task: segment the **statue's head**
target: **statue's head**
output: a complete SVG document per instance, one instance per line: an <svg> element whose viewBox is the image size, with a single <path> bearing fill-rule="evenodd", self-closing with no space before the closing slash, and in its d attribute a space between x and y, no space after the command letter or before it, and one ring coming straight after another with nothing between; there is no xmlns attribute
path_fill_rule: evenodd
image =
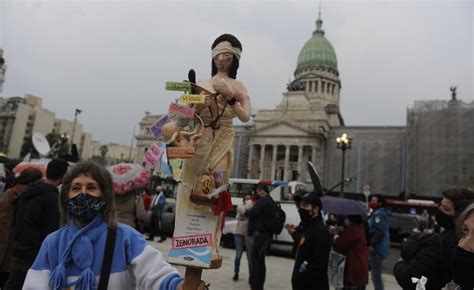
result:
<svg viewBox="0 0 474 290"><path fill-rule="evenodd" d="M211 47L213 51L213 58L211 62L212 70L211 75L213 76L217 74L218 70L217 66L216 66L214 58L221 52L226 53L232 53L232 61L228 73L229 77L236 79L237 71L239 67L239 63L240 55L242 51L242 46L239 40L234 36L230 34L223 34L216 38Z"/></svg>

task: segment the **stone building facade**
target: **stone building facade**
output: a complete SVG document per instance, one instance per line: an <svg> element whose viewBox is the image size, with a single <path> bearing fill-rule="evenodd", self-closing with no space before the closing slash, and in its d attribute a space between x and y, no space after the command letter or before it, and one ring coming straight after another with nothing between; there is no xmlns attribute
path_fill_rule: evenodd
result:
<svg viewBox="0 0 474 290"><path fill-rule="evenodd" d="M331 44L326 38L323 30L321 16L316 20L316 28L311 37L305 44L299 54L293 80L287 85L287 89L279 105L274 109L259 110L254 120L255 124L249 135L249 157L247 163L248 171L247 178L287 180L297 180L303 182L310 182L306 168L307 160L313 161L320 175L324 174L325 153L328 134L332 127L344 125L339 108L341 87L335 51Z"/></svg>
<svg viewBox="0 0 474 290"><path fill-rule="evenodd" d="M352 139L352 148L347 150L345 156L344 177L352 177L353 181L345 184L345 192L361 193L364 185L368 184L372 191L395 196L408 196L412 194L423 196L440 196L441 192L449 187L458 186L474 187L474 102L466 103L455 98L455 92L451 101L416 101L413 108L408 110L406 126L346 126L339 110L341 87L335 51L324 35L320 16L316 23L316 30L303 47L298 57L294 80L289 83L280 103L276 108L259 110L254 119L254 124L237 134L241 140L247 139L241 132L248 132L248 149L236 144L235 153L234 177L262 179L287 180L296 180L310 184L310 179L307 168L308 159L316 166L326 190L341 182L342 170L342 151L336 146L336 138L344 133L348 134ZM237 157L237 151L240 156L249 156L246 160ZM241 168L247 168L246 175ZM337 186L333 191L340 191Z"/></svg>
<svg viewBox="0 0 474 290"><path fill-rule="evenodd" d="M22 145L36 132L45 135L49 133L67 134L71 136L74 122L63 119L56 119L54 113L42 107L42 98L40 97L26 94L25 97L16 97L6 98L0 97L0 151L12 158L19 158L25 156L20 156ZM87 159L91 157L92 139L91 135L82 131L82 125L77 122L76 126L74 142L78 147L80 158Z"/></svg>
<svg viewBox="0 0 474 290"><path fill-rule="evenodd" d="M453 98L452 100L428 101L416 101L413 107L408 110L407 117L407 186L407 192L412 192L424 195L428 195L455 186L462 186L474 188L474 102L467 103Z"/></svg>

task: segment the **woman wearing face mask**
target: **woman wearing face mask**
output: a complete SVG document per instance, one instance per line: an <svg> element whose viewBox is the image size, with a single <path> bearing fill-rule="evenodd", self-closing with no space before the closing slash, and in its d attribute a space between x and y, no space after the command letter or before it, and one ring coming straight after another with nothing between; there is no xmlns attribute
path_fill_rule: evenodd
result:
<svg viewBox="0 0 474 290"><path fill-rule="evenodd" d="M237 281L239 277L240 263L241 258L245 245L247 256L249 271L249 275L251 272L251 255L250 251L251 249L250 242L250 238L248 234L248 219L244 213L253 206L252 194L246 193L243 198L242 204L237 207L237 223L234 238L236 253L234 264L234 275L233 280Z"/></svg>
<svg viewBox="0 0 474 290"><path fill-rule="evenodd" d="M455 230L455 221L458 216L468 205L474 202L474 192L465 188L455 188L443 192L443 198L440 205L435 215L437 223L445 230L439 234L433 234L428 236L416 237L411 238L408 242L402 245L401 254L402 259L394 265L394 275L399 285L404 289L415 289L416 284L412 284L411 277L420 278L424 276L428 278L426 286L427 290L434 289L438 290L442 288L453 279L453 274L449 262L451 260L458 241ZM412 242L412 239L418 239Z"/></svg>
<svg viewBox="0 0 474 290"><path fill-rule="evenodd" d="M139 289L181 289L183 279L176 270L168 264L162 254L147 244L142 235L131 227L114 222L114 198L112 188L112 178L106 169L92 161L86 161L78 164L65 175L59 198L61 215L67 225L59 230L48 235L44 241L34 263L28 272L23 289L107 289L107 284L110 289L133 289L135 285ZM112 258L107 271L107 257Z"/></svg>
<svg viewBox="0 0 474 290"><path fill-rule="evenodd" d="M452 265L453 281L463 289L474 289L474 203L469 205L463 213L459 216L456 228L458 235L460 239L454 251L452 259Z"/></svg>
<svg viewBox="0 0 474 290"><path fill-rule="evenodd" d="M346 258L344 273L344 289L364 290L366 285L368 284L368 265L369 261L368 250L364 226L363 225L363 220L361 216L355 215L357 216L347 216L344 220L344 230L335 235L334 238L333 249L347 257Z"/></svg>

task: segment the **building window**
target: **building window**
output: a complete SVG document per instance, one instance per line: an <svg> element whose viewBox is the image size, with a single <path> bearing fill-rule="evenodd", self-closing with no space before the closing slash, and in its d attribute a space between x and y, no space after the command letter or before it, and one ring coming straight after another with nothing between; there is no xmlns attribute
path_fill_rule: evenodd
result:
<svg viewBox="0 0 474 290"><path fill-rule="evenodd" d="M291 146L290 149L290 160L288 161L293 162L298 162L298 147L296 146Z"/></svg>
<svg viewBox="0 0 474 290"><path fill-rule="evenodd" d="M312 90L313 81L312 83L312 81L309 81L309 92L313 91Z"/></svg>
<svg viewBox="0 0 474 290"><path fill-rule="evenodd" d="M326 84L323 80L322 83L322 92L323 94L325 90L325 86Z"/></svg>
<svg viewBox="0 0 474 290"><path fill-rule="evenodd" d="M277 161L280 161L285 159L285 147L283 146L277 146Z"/></svg>
<svg viewBox="0 0 474 290"><path fill-rule="evenodd" d="M318 87L319 81L315 81L315 92L318 92Z"/></svg>

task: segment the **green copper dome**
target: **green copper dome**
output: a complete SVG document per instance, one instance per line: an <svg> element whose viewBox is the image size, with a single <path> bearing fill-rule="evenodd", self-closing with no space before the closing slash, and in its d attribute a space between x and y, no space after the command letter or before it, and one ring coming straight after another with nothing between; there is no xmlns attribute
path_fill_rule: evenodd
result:
<svg viewBox="0 0 474 290"><path fill-rule="evenodd" d="M313 36L307 41L302 49L299 54L297 62L297 66L296 70L313 67L319 67L321 66L333 69L333 70L337 71L337 60L334 48L324 35L324 31L322 29L322 21L320 16L316 22L317 29L313 32Z"/></svg>

